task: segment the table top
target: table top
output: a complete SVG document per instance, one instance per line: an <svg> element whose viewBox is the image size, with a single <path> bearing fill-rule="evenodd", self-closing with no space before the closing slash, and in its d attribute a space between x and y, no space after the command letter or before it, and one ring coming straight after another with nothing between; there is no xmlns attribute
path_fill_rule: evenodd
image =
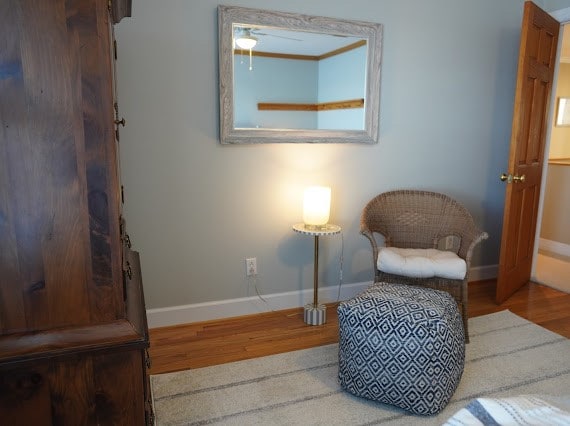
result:
<svg viewBox="0 0 570 426"><path fill-rule="evenodd" d="M296 232L307 235L318 236L333 235L341 233L341 227L337 225L332 224L328 224L322 229L313 229L307 228L304 223L299 223L294 225L293 226L293 230Z"/></svg>

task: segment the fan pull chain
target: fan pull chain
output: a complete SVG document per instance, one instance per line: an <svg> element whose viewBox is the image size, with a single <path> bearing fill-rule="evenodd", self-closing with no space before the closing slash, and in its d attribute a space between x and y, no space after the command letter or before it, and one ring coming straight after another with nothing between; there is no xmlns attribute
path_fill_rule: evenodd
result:
<svg viewBox="0 0 570 426"><path fill-rule="evenodd" d="M253 70L252 61L252 50L250 47L249 52L249 58L250 62L249 67L249 71L252 71Z"/></svg>

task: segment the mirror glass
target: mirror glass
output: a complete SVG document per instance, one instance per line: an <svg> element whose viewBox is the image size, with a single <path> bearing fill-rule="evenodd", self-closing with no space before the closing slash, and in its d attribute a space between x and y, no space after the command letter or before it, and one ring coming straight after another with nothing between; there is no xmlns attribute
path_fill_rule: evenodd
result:
<svg viewBox="0 0 570 426"><path fill-rule="evenodd" d="M220 53L220 134L222 143L305 142L344 142L375 143L378 137L381 37L381 25L377 24L237 7L218 6Z"/></svg>

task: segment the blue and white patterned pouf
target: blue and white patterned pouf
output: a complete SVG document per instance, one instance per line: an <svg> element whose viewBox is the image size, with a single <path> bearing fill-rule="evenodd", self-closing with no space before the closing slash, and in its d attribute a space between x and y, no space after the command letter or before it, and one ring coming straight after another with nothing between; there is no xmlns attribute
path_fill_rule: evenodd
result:
<svg viewBox="0 0 570 426"><path fill-rule="evenodd" d="M436 414L446 406L458 386L464 367L465 343L462 319L454 299L446 292L401 284L377 283L352 299L338 304L339 330L339 379L342 388L355 395L399 407L416 414L425 415Z"/></svg>

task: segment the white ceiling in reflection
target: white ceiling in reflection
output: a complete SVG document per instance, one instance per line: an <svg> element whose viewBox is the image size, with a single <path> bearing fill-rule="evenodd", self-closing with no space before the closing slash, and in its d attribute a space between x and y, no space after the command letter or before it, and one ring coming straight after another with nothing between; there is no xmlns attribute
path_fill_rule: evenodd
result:
<svg viewBox="0 0 570 426"><path fill-rule="evenodd" d="M251 33L258 41L256 45L253 49L255 51L290 54L318 56L352 44L363 39L358 37L342 36L320 33L300 31L295 31L268 27L250 26L246 24L234 24L234 33L236 37L242 28L249 29Z"/></svg>

